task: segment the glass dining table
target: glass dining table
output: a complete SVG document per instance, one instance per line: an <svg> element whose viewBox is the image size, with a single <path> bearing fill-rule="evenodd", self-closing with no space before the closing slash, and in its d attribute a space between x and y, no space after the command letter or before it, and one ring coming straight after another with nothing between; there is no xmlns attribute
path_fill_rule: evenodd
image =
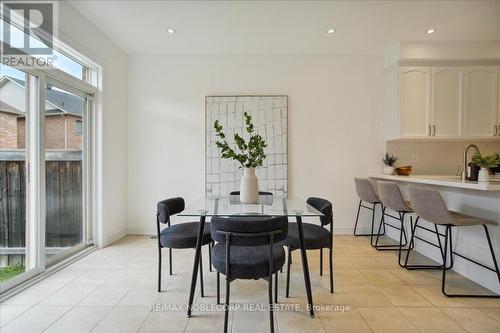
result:
<svg viewBox="0 0 500 333"><path fill-rule="evenodd" d="M182 212L177 216L194 217L198 217L200 222L197 238L193 267L187 316L190 317L195 292L200 256L202 242L201 241L206 218L214 216L257 216L262 215L295 217L297 223L302 264L305 286L308 301L310 316L314 317L313 303L309 272L303 233L302 222L302 217L319 217L324 215L311 206L304 200L298 197L287 195L289 196L259 195L259 201L255 204L244 204L240 202L239 195L228 195L230 196L219 197L207 196L201 198L190 205Z"/></svg>

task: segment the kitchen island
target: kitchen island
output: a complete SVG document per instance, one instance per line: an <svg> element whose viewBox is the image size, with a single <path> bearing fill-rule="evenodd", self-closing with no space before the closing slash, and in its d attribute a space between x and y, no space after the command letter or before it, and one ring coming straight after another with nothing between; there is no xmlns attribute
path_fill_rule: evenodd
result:
<svg viewBox="0 0 500 333"><path fill-rule="evenodd" d="M408 185L430 186L438 189L447 205L448 209L458 212L495 221L500 224L500 177L493 177L489 183L468 182L462 182L459 176L425 175L399 176L393 175L377 175L370 177L376 180L397 182L405 198L408 199ZM454 250L488 266L493 267L491 258L483 229L479 226L455 228L452 237ZM475 282L499 294L500 288L496 274L457 256L453 256L455 261L453 270L465 276ZM421 241L417 241L416 250L437 262L442 262L439 250ZM493 245L497 260L500 261L500 226L489 227ZM419 236L436 244L436 236L424 231L418 231ZM388 230L387 236L399 240L399 233L393 230ZM427 227L434 226L421 219Z"/></svg>

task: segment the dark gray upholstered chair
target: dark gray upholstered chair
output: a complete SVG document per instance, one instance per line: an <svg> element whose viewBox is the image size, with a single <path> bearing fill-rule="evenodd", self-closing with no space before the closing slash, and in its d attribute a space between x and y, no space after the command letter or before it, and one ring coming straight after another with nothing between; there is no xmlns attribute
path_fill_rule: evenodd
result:
<svg viewBox="0 0 500 333"><path fill-rule="evenodd" d="M262 278L268 280L268 288L270 311L270 324L271 332L274 332L272 281L272 275L277 273L284 264L285 260L284 248L278 244L286 238L288 226L288 221L286 217L271 217L267 216L251 217L224 217L214 216L211 221L211 235L216 242L212 252L212 259L213 265L217 272L217 296L219 300L219 273L226 275L225 313L224 322L224 332L227 332L230 290L230 282L236 279L258 279Z"/></svg>
<svg viewBox="0 0 500 333"><path fill-rule="evenodd" d="M409 201L405 201L399 188L395 182L379 181L377 183L379 197L383 208L380 222L374 246L378 250L398 250L398 264L403 267L405 266L401 262L401 256L402 248L408 244L408 238L407 238L404 224L406 215L414 212ZM379 239L382 225L388 226L400 231L399 244L389 244L379 245ZM400 225L396 226L385 221L386 216L390 217L400 222ZM398 213L398 217L387 213L387 208ZM413 224L412 216L410 216L410 231ZM404 244L403 241L403 236L404 238Z"/></svg>
<svg viewBox="0 0 500 333"><path fill-rule="evenodd" d="M304 245L307 250L320 250L320 276L323 272L323 248L328 248L329 250L330 293L333 293L334 289L333 284L333 243L332 239L333 235L333 214L331 202L325 199L314 197L307 198L307 203L325 215L320 217L321 226L310 223L303 223L303 229ZM299 241L298 227L297 223L289 223L288 235L285 244L288 250L288 254L286 288L286 297L289 297L290 272L292 260L291 252L300 248ZM326 229L329 224L330 230Z"/></svg>
<svg viewBox="0 0 500 333"><path fill-rule="evenodd" d="M355 184L356 193L360 199L357 212L354 230L354 236L370 236L370 241L372 246L374 246L373 237L377 235L374 233L374 226L376 209L377 205L381 205L382 210L382 205L379 197L376 190L376 186L373 184L371 179L367 178L359 178L354 178ZM371 232L368 234L361 234L357 233L357 228L360 212L361 207L372 211ZM383 234L385 234L385 225L383 225L384 229Z"/></svg>
<svg viewBox="0 0 500 333"><path fill-rule="evenodd" d="M438 191L434 189L418 186L409 186L410 199L414 211L423 219L429 222L445 227L444 238L444 250L441 246L441 241L439 244L443 256L442 273L442 293L449 297L480 297L499 298L500 295L468 294L451 294L446 291L446 271L453 267L453 255L457 255L462 258L478 265L486 269L496 273L500 285L500 272L491 241L487 226L497 226L497 222L489 220L466 215L448 210L444 201ZM452 241L452 228L463 227L471 227L474 226L483 226L494 266L494 269L482 263L476 261L454 251ZM447 264L448 251L450 256L450 266L446 268ZM407 256L409 255L409 250Z"/></svg>
<svg viewBox="0 0 500 333"><path fill-rule="evenodd" d="M169 248L169 274L172 275L172 249L183 249L196 247L197 238L199 226L199 222L193 222L181 223L173 225L170 224L170 216L181 213L185 208L185 203L183 198L178 197L168 199L158 202L157 207L157 231L159 256L158 269L158 292L161 292L161 277L162 255L162 248ZM202 242L202 245L211 244L213 242L210 233L210 223L205 223ZM201 295L204 296L202 261L200 251L200 266L199 264L200 275ZM167 224L167 227L161 230L160 224ZM212 249L209 245L209 254ZM211 270L211 259L210 261L210 272Z"/></svg>

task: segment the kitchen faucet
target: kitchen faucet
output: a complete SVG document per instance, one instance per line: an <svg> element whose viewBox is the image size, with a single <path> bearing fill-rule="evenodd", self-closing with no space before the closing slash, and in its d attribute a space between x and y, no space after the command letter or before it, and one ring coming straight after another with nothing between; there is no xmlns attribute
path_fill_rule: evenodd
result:
<svg viewBox="0 0 500 333"><path fill-rule="evenodd" d="M468 152L470 148L474 148L476 150L477 154L480 154L479 148L476 145L472 144L468 144L470 145L466 145L463 152L463 168L461 176L462 183L463 181L464 183L467 179L467 173L468 165L467 160Z"/></svg>

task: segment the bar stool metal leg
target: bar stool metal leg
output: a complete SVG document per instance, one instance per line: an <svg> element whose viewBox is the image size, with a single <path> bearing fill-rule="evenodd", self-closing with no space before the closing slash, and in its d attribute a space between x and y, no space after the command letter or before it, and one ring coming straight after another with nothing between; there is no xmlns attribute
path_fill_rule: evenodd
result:
<svg viewBox="0 0 500 333"><path fill-rule="evenodd" d="M404 225L404 217L407 212L398 212L399 218L392 215L386 213L386 207L382 207L382 214L381 219L376 236L375 244L371 244L378 250L396 251L395 250L399 251L401 246L407 246L408 242ZM379 238L382 234L380 232L383 224L385 227L385 216L389 216L397 220L401 223L401 227L397 227L387 223L387 225L393 228L400 230L400 236L404 237L404 244L400 240L399 244L388 244L380 245L378 244Z"/></svg>
<svg viewBox="0 0 500 333"><path fill-rule="evenodd" d="M500 273L498 265L492 245L489 233L486 225L483 225L488 243L494 266L494 269L473 260L460 255L453 251L451 240L452 235L451 230L452 225L447 225L445 233L444 258L444 263L446 263L448 252L448 240L450 240L450 261L452 261L453 254L456 254L465 259L487 269L495 272L500 284ZM445 264L442 271L442 282L441 287L442 293L448 297L459 297L482 298L500 298L500 295L492 294L487 295L481 294L451 294L446 292L446 273L447 269Z"/></svg>
<svg viewBox="0 0 500 333"><path fill-rule="evenodd" d="M374 229L374 220L375 210L379 202L377 202L373 203L373 207L369 207L365 206L362 205L363 200L360 200L359 203L356 218L354 230L354 236L370 236L372 245L373 245L373 241L372 237L375 235L373 233ZM357 233L357 226L358 224L360 211L361 207L366 208L364 209L372 210L372 216L371 229L370 233L366 233L362 234L361 233ZM382 235L383 234L385 234L385 225L383 231Z"/></svg>
<svg viewBox="0 0 500 333"><path fill-rule="evenodd" d="M422 228L427 231L432 232L430 229L424 228L418 225L420 217L418 215L412 228L410 244L410 248L414 250L415 244L415 238L421 240L430 245L439 248L444 263L445 261L440 235L437 225L435 224L435 232L438 242L438 246L420 237L416 236L417 228ZM422 265L418 264L414 265L408 265L408 261L411 250L407 250L405 261L403 267L409 270L420 269L443 269L443 264L439 265ZM447 268L448 269L451 267Z"/></svg>

